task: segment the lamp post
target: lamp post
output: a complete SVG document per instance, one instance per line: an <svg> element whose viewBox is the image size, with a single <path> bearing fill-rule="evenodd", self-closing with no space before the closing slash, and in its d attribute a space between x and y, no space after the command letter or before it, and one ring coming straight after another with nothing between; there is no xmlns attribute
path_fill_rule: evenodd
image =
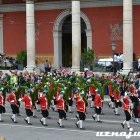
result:
<svg viewBox="0 0 140 140"><path fill-rule="evenodd" d="M111 45L113 54L113 76L115 74L115 70L114 57L115 52L116 48L117 43L116 45L116 43L112 41Z"/></svg>

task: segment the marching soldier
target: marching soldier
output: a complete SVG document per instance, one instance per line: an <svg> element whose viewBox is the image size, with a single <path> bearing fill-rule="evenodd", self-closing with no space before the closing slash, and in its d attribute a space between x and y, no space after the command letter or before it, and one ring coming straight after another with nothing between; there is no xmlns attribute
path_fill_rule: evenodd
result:
<svg viewBox="0 0 140 140"><path fill-rule="evenodd" d="M24 119L25 121L28 125L32 125L30 122L30 117L33 116L33 105L32 100L30 96L30 90L25 91L27 92L22 99L19 99L19 101L25 102L25 109L27 117Z"/></svg>
<svg viewBox="0 0 140 140"><path fill-rule="evenodd" d="M85 107L86 109L85 104L85 103L81 96L79 96L77 100L76 105L77 112L79 116L79 120L75 123L77 127L77 128L84 129L83 126L83 121L84 121L86 117L85 112Z"/></svg>
<svg viewBox="0 0 140 140"><path fill-rule="evenodd" d="M57 104L57 108L59 115L59 121L57 122L61 128L62 127L63 127L62 123L62 119L66 118L65 104L65 102L63 98L63 92L62 90L59 96L58 96L56 100Z"/></svg>
<svg viewBox="0 0 140 140"><path fill-rule="evenodd" d="M3 122L2 117L2 113L5 113L5 105L4 98L2 94L2 91L4 90L0 89L0 122Z"/></svg>
<svg viewBox="0 0 140 140"><path fill-rule="evenodd" d="M90 107L93 108L94 104L94 100L95 98L96 92L94 87L90 86L89 89L89 95L91 95L92 99Z"/></svg>
<svg viewBox="0 0 140 140"><path fill-rule="evenodd" d="M95 96L94 102L95 112L95 113L92 117L95 121L95 117L97 117L97 122L103 123L102 122L99 117L100 113L101 115L102 107L102 100L100 96L101 95L97 93Z"/></svg>
<svg viewBox="0 0 140 140"><path fill-rule="evenodd" d="M139 119L138 113L139 113L138 109L139 103L138 94L135 94L135 96L133 96L133 112L135 119L134 121L137 123L139 123L138 117Z"/></svg>
<svg viewBox="0 0 140 140"><path fill-rule="evenodd" d="M120 114L118 112L118 107L121 107L121 95L118 89L114 89L113 94L114 92L114 96L115 106L115 111L114 109L115 115L120 116Z"/></svg>
<svg viewBox="0 0 140 140"><path fill-rule="evenodd" d="M47 91L44 91L42 95L39 97L40 105L41 110L42 114L43 117L40 121L43 126L47 126L46 122L46 118L47 118L49 114L48 109L48 101L46 97L46 95Z"/></svg>
<svg viewBox="0 0 140 140"><path fill-rule="evenodd" d="M11 118L11 121L12 119L13 123L17 123L16 118L16 114L20 113L19 112L19 106L17 105L17 101L16 96L14 92L14 89L11 89L11 93L8 95L7 100L11 105L12 112L13 114Z"/></svg>
<svg viewBox="0 0 140 140"><path fill-rule="evenodd" d="M68 109L69 113L72 113L71 106L72 108L73 102L73 94L71 90L71 94L68 99Z"/></svg>
<svg viewBox="0 0 140 140"><path fill-rule="evenodd" d="M56 112L57 112L57 101L56 101L58 97L59 93L59 91L55 91L57 92L53 95L52 105L52 109Z"/></svg>
<svg viewBox="0 0 140 140"><path fill-rule="evenodd" d="M130 131L134 130L130 127L129 120L130 122L132 114L131 109L131 102L129 97L125 91L125 95L123 99L122 108L124 111L126 118L126 120L122 123L121 124L124 129L125 122L126 123L127 127L129 130Z"/></svg>
<svg viewBox="0 0 140 140"><path fill-rule="evenodd" d="M109 108L111 106L113 110L114 108L114 101L115 103L114 99L113 88L111 84L109 84L108 87L108 93L110 97L111 101L111 102L108 103Z"/></svg>

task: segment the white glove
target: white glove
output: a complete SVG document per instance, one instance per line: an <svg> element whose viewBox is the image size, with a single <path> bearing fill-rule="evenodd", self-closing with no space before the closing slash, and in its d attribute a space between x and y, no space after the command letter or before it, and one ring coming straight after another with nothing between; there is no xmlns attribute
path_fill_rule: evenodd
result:
<svg viewBox="0 0 140 140"><path fill-rule="evenodd" d="M97 108L98 109L99 109L98 105Z"/></svg>
<svg viewBox="0 0 140 140"><path fill-rule="evenodd" d="M14 103L14 100L9 101L12 103Z"/></svg>
<svg viewBox="0 0 140 140"><path fill-rule="evenodd" d="M20 97L18 100L19 102L23 100L21 99Z"/></svg>

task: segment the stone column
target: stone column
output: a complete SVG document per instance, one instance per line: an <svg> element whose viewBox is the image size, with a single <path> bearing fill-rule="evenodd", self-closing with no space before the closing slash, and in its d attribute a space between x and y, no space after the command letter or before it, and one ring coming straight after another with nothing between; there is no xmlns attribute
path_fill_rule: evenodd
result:
<svg viewBox="0 0 140 140"><path fill-rule="evenodd" d="M127 74L130 70L131 69L133 68L133 18L132 20L133 16L133 11L132 13L133 9L133 0L123 0L123 52L124 56L123 67L123 72Z"/></svg>
<svg viewBox="0 0 140 140"><path fill-rule="evenodd" d="M34 9L34 0L26 0L26 30L27 46L27 70L32 70L36 67L35 60L35 24Z"/></svg>
<svg viewBox="0 0 140 140"><path fill-rule="evenodd" d="M3 48L3 14L0 14L0 55L2 53L3 54L4 53Z"/></svg>
<svg viewBox="0 0 140 140"><path fill-rule="evenodd" d="M72 2L72 70L75 71L79 71L80 69L81 51L81 21L80 17L81 19L80 12L80 1L75 1L77 0L73 1Z"/></svg>
<svg viewBox="0 0 140 140"><path fill-rule="evenodd" d="M62 32L57 30L55 30L53 31L54 43L54 47L55 45L54 52L54 66L56 69L60 67L62 67Z"/></svg>

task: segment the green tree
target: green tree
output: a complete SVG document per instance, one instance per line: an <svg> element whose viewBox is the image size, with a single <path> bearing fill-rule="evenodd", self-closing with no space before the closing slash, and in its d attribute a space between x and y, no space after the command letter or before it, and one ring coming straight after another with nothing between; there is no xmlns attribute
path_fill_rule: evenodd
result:
<svg viewBox="0 0 140 140"><path fill-rule="evenodd" d="M24 50L23 50L18 53L16 58L19 63L22 63L26 60L27 56L27 52Z"/></svg>
<svg viewBox="0 0 140 140"><path fill-rule="evenodd" d="M93 49L87 48L89 49L84 49L84 53L82 53L82 58L81 56L82 63L85 65L83 66L87 66L90 67L91 63L92 65L94 61L94 53Z"/></svg>

